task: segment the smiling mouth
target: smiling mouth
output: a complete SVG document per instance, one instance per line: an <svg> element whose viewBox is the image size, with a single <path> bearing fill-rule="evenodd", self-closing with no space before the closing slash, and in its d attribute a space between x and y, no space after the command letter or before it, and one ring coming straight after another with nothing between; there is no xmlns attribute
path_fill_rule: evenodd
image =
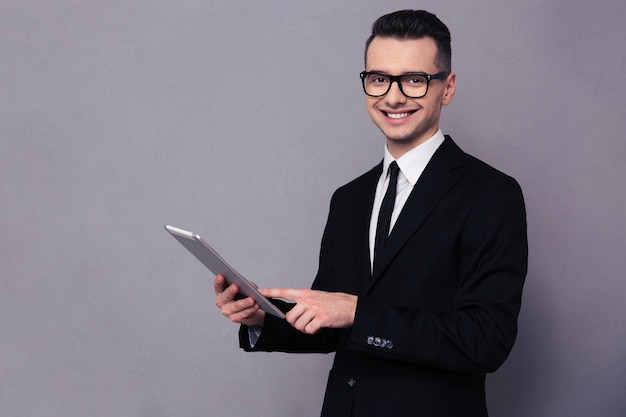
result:
<svg viewBox="0 0 626 417"><path fill-rule="evenodd" d="M414 112L395 113L393 113L385 112L386 116L392 119L401 119L407 117Z"/></svg>

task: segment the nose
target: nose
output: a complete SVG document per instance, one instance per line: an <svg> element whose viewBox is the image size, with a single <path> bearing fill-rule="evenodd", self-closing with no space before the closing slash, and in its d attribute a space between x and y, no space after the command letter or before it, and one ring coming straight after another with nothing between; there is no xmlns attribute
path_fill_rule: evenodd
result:
<svg viewBox="0 0 626 417"><path fill-rule="evenodd" d="M385 102L391 106L395 106L400 104L404 104L406 102L407 98L400 89L399 81L392 81L392 82L389 90L385 96Z"/></svg>

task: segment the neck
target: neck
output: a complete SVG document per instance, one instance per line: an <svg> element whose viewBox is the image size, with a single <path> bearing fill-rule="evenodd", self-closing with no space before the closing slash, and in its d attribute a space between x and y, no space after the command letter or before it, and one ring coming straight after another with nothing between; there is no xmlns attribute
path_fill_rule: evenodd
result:
<svg viewBox="0 0 626 417"><path fill-rule="evenodd" d="M419 138L416 138L404 140L393 139L387 138L386 146L389 152L395 159L399 159L403 155L408 152L425 142L436 134L438 130L438 126L431 132L429 132L423 135Z"/></svg>

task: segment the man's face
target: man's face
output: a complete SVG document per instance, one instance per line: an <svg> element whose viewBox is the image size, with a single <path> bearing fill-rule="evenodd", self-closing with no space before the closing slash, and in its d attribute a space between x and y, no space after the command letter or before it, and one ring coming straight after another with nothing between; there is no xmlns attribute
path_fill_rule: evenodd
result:
<svg viewBox="0 0 626 417"><path fill-rule="evenodd" d="M393 83L388 93L381 97L366 96L366 104L370 117L386 136L388 149L396 158L433 136L437 132L442 106L450 103L455 92L456 82L455 74L451 73L445 80L430 80L427 95L417 99L404 97L397 84ZM367 52L366 72L374 71L394 75L417 72L421 72L433 75L441 71L436 65L437 46L432 38L428 37L406 40L376 37L371 43Z"/></svg>

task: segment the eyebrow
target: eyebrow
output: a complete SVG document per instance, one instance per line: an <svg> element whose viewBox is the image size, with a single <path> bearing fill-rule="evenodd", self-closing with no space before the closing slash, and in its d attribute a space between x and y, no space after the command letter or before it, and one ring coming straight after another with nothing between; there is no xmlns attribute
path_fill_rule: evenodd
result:
<svg viewBox="0 0 626 417"><path fill-rule="evenodd" d="M423 74L427 75L431 74L425 71L408 71L410 72L405 72L395 75L396 76L410 75L417 74ZM377 70L368 70L365 72L372 73L379 73L385 75L394 76L394 74L391 74L385 71Z"/></svg>

